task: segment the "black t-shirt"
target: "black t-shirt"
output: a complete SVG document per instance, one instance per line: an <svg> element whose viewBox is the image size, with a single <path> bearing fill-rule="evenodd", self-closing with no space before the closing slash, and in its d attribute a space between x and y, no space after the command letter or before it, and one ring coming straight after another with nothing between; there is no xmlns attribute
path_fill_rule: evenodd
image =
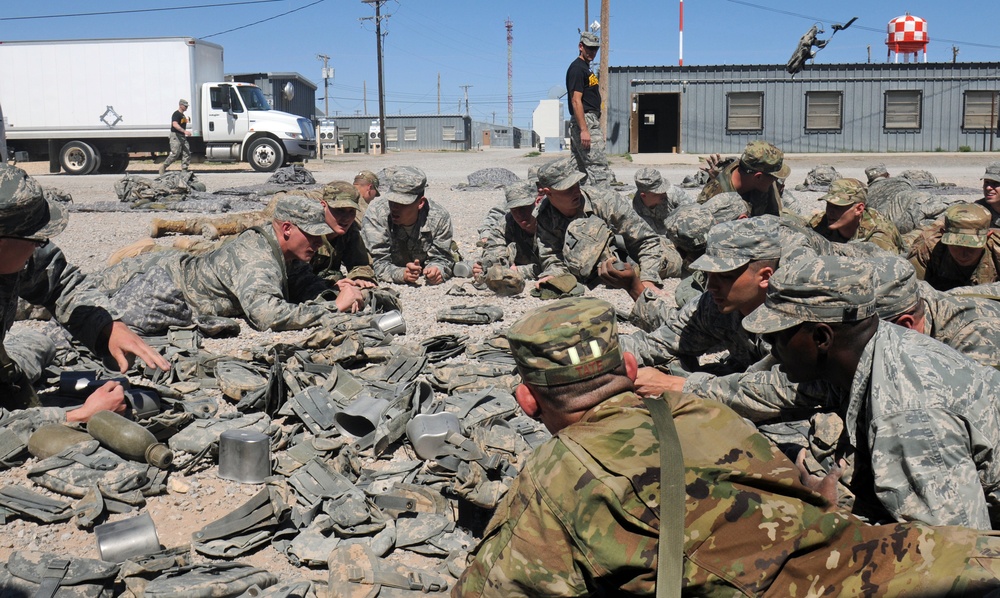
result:
<svg viewBox="0 0 1000 598"><path fill-rule="evenodd" d="M180 124L181 129L186 129L188 118L180 111L178 110L173 113L171 121L172 121L170 129L171 132L180 137L185 137L184 133L180 132L173 125L174 122Z"/></svg>
<svg viewBox="0 0 1000 598"><path fill-rule="evenodd" d="M601 109L601 100L599 88L599 81L597 75L592 72L589 64L577 56L570 66L566 75L566 85L569 101L569 107L570 115L573 116L572 95L573 91L582 92L582 103L584 112L592 112L599 113Z"/></svg>

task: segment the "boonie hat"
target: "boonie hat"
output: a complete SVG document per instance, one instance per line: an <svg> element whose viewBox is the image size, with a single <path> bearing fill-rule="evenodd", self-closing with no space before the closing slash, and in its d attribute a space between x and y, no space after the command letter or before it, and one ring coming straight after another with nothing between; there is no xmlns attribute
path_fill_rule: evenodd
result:
<svg viewBox="0 0 1000 598"><path fill-rule="evenodd" d="M360 195L354 185L345 181L335 181L328 184L323 187L322 197L328 208L332 209L345 208L352 208L359 210Z"/></svg>
<svg viewBox="0 0 1000 598"><path fill-rule="evenodd" d="M388 201L403 205L411 204L423 197L427 182L426 176L423 171L418 168L410 166L400 166L392 173L388 190L385 196Z"/></svg>
<svg viewBox="0 0 1000 598"><path fill-rule="evenodd" d="M991 220L990 210L978 204L957 204L949 207L945 213L945 225L941 241L946 245L951 245L974 248L982 248L986 246Z"/></svg>
<svg viewBox="0 0 1000 598"><path fill-rule="evenodd" d="M764 141L754 141L748 143L740 159L741 163L748 169L770 175L780 179L786 179L791 171L790 167L783 163L783 152L771 143Z"/></svg>
<svg viewBox="0 0 1000 598"><path fill-rule="evenodd" d="M585 31L580 33L580 43L586 46L591 47L600 47L600 40L598 36L591 32Z"/></svg>
<svg viewBox="0 0 1000 598"><path fill-rule="evenodd" d="M569 189L574 185L578 183L586 177L586 174L580 171L577 167L576 159L572 156L568 156L550 162L541 166L538 172L538 185L544 188L548 188L560 191Z"/></svg>
<svg viewBox="0 0 1000 598"><path fill-rule="evenodd" d="M504 188L505 200L505 207L508 211L514 208L530 206L534 204L538 196L538 191L534 184L527 182L521 182L508 185Z"/></svg>
<svg viewBox="0 0 1000 598"><path fill-rule="evenodd" d="M779 217L772 215L763 215L758 217L742 219L718 224L710 228L706 241L705 253L690 265L690 269L708 272L729 272L756 260L780 258L781 250L779 239Z"/></svg>
<svg viewBox="0 0 1000 598"><path fill-rule="evenodd" d="M370 170L362 170L355 178L355 182L364 181L370 184L376 190L376 197L380 196L378 189L380 182L378 176Z"/></svg>
<svg viewBox="0 0 1000 598"><path fill-rule="evenodd" d="M837 206L849 206L859 203L863 203L867 201L867 189L861 181L851 178L843 178L833 181L830 185L829 191L818 199Z"/></svg>
<svg viewBox="0 0 1000 598"><path fill-rule="evenodd" d="M280 221L289 221L306 233L316 236L329 234L334 231L326 224L326 210L319 201L300 195L286 195L278 200L274 212L274 219Z"/></svg>
<svg viewBox="0 0 1000 598"><path fill-rule="evenodd" d="M180 99L179 101L179 105L182 106L189 107L189 103L188 101L184 99Z"/></svg>
<svg viewBox="0 0 1000 598"><path fill-rule="evenodd" d="M574 297L558 300L530 311L509 329L506 336L523 382L540 386L557 386L591 379L614 370L624 362L618 340L614 307L605 301L589 297Z"/></svg>
<svg viewBox="0 0 1000 598"><path fill-rule="evenodd" d="M919 291L915 269L909 261L901 257L887 255L868 258L874 270L876 289L876 308L878 316L882 319L889 319L904 313L914 307L920 298Z"/></svg>
<svg viewBox="0 0 1000 598"><path fill-rule="evenodd" d="M667 194L672 185L664 178L658 170L651 168L643 168L636 173L634 180L638 190L641 193L652 193Z"/></svg>
<svg viewBox="0 0 1000 598"><path fill-rule="evenodd" d="M865 174L867 178L867 182L870 184L875 180L879 178L883 178L888 176L888 172L886 166L881 163L865 168Z"/></svg>
<svg viewBox="0 0 1000 598"><path fill-rule="evenodd" d="M988 180L998 182L1000 182L1000 162L991 162L987 167L984 175L980 180Z"/></svg>
<svg viewBox="0 0 1000 598"><path fill-rule="evenodd" d="M760 334L773 333L793 327L804 322L838 323L864 320L876 314L875 283L871 263L866 260L836 256L820 256L797 260L778 269L770 279L764 304L743 319L743 327L750 332Z"/></svg>
<svg viewBox="0 0 1000 598"><path fill-rule="evenodd" d="M22 238L34 241L46 241L62 232L68 223L68 214L58 203L45 200L41 187L35 179L27 175L24 170L7 164L0 164L0 236Z"/></svg>

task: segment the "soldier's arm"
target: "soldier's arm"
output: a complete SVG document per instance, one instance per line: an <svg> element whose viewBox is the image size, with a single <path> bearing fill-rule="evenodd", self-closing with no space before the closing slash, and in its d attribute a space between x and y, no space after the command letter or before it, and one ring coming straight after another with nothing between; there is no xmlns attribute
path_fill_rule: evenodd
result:
<svg viewBox="0 0 1000 598"><path fill-rule="evenodd" d="M360 226L354 223L345 235L345 242L340 245L343 247L342 264L348 270L347 278L354 279L358 278L375 280L375 276L371 257L360 231Z"/></svg>
<svg viewBox="0 0 1000 598"><path fill-rule="evenodd" d="M661 243L661 239L645 221L615 192L592 203L595 209L609 225L616 234L622 235L629 255L639 263L641 280L659 285L662 281L659 274L663 261L672 265L667 269L674 275L679 274L682 260L671 243Z"/></svg>
<svg viewBox="0 0 1000 598"><path fill-rule="evenodd" d="M794 384L775 366L771 369L751 371L723 376L715 376L704 373L692 373L685 382L683 390L703 398L712 399L728 405L741 416L755 423L774 421L803 419L818 410L831 409L840 403L843 395L833 387L823 382Z"/></svg>
<svg viewBox="0 0 1000 598"><path fill-rule="evenodd" d="M536 245L541 271L538 278L543 278L547 276L558 276L570 273L564 263L562 255L563 248L561 239L551 231L545 228L540 221L536 234Z"/></svg>
<svg viewBox="0 0 1000 598"><path fill-rule="evenodd" d="M426 245L424 249L427 253L427 260L424 266L436 266L441 271L444 281L452 278L452 269L455 263L451 250L453 237L453 230L451 220L447 212L442 209L429 212L427 225L430 230L430 239L425 239L422 232L421 237Z"/></svg>
<svg viewBox="0 0 1000 598"><path fill-rule="evenodd" d="M391 241L386 222L387 215L384 211L379 209L379 204L373 204L366 213L361 225L362 237L371 256L374 271L379 280L400 284L404 284L405 267L393 265L391 255Z"/></svg>

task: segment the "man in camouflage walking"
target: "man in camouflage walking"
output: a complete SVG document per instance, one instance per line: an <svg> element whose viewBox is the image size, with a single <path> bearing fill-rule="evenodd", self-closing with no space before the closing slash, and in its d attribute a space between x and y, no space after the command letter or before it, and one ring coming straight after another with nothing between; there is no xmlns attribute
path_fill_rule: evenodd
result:
<svg viewBox="0 0 1000 598"><path fill-rule="evenodd" d="M566 79L566 87L569 98L571 150L577 162L577 166L587 177L588 184L594 186L608 186L616 182L614 174L611 170L607 159L604 134L600 126L602 103L597 75L592 72L590 65L600 49L600 40L596 34L585 31L580 34L579 54L567 70Z"/></svg>

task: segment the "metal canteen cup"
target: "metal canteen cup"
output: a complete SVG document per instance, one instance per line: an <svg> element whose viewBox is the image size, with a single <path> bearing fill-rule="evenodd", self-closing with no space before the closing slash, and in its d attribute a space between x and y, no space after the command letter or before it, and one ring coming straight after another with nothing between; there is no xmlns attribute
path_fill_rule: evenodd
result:
<svg viewBox="0 0 1000 598"><path fill-rule="evenodd" d="M461 425L457 416L449 412L441 412L433 414L419 414L413 417L406 425L406 435L418 457L425 460L434 460L452 453L447 448L446 439L452 434L462 434Z"/></svg>
<svg viewBox="0 0 1000 598"><path fill-rule="evenodd" d="M459 278L470 278L473 274L473 269L468 262L462 261L456 263L453 268L453 276Z"/></svg>
<svg viewBox="0 0 1000 598"><path fill-rule="evenodd" d="M380 422L383 415L390 406L390 402L384 399L376 398L366 393L362 393L344 409L335 415L335 423L340 430L349 435L360 438L373 433Z"/></svg>
<svg viewBox="0 0 1000 598"><path fill-rule="evenodd" d="M132 388L126 391L125 396L131 408L134 420L139 421L147 419L161 412L161 404L159 395L154 391L147 389Z"/></svg>
<svg viewBox="0 0 1000 598"><path fill-rule="evenodd" d="M132 518L96 526L94 531L101 560L116 563L121 563L128 559L155 553L161 550L154 523L148 513L144 512L140 515Z"/></svg>
<svg viewBox="0 0 1000 598"><path fill-rule="evenodd" d="M400 311L396 310L392 310L380 316L376 321L376 327L382 332L386 334L403 335L406 333L406 324Z"/></svg>
<svg viewBox="0 0 1000 598"><path fill-rule="evenodd" d="M219 461L218 474L219 478L250 484L262 484L271 474L270 439L266 434L251 430L228 430L221 433L219 443Z"/></svg>

